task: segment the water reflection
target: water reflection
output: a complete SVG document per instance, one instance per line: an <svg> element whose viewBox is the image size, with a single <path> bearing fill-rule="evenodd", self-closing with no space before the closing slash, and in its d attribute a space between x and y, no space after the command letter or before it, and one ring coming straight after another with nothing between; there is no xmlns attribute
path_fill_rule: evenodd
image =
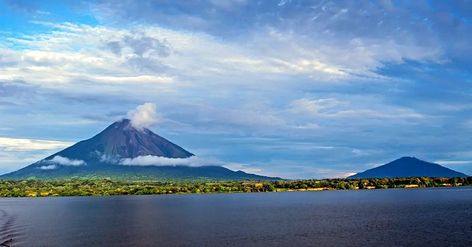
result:
<svg viewBox="0 0 472 247"><path fill-rule="evenodd" d="M150 196L80 197L44 198L26 198L0 199L1 241L13 239L13 246L268 246L331 246L335 245L352 246L364 245L407 246L429 244L441 246L448 245L469 245L472 240L472 211L472 188L467 188L450 189L381 190L369 191L337 191L315 192L192 195Z"/></svg>

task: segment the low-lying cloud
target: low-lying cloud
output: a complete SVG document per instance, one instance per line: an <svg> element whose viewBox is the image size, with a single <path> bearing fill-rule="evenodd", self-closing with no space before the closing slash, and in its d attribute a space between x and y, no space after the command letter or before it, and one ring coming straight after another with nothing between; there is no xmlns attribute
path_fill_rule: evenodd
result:
<svg viewBox="0 0 472 247"><path fill-rule="evenodd" d="M79 160L71 159L57 155L58 156L54 156L53 159L49 160L49 162L52 162L60 165L67 166L79 166L87 164L82 160Z"/></svg>
<svg viewBox="0 0 472 247"><path fill-rule="evenodd" d="M263 172L261 168L249 166L245 164L230 162L226 162L215 158L209 157L205 157L193 156L186 158L170 158L159 156L146 155L144 156L140 156L133 158L129 158L121 159L118 163L119 165L132 166L188 166L192 167L211 166L218 166L225 167L234 171L238 170L250 173L258 173Z"/></svg>
<svg viewBox="0 0 472 247"><path fill-rule="evenodd" d="M57 168L57 165L47 165L39 167L39 169L44 170L53 170Z"/></svg>
<svg viewBox="0 0 472 247"><path fill-rule="evenodd" d="M82 160L70 159L69 158L58 155L57 155L52 158L52 159L43 161L40 163L45 163L46 165L39 167L39 169L46 170L52 170L57 168L60 166L79 166L86 165L86 162Z"/></svg>
<svg viewBox="0 0 472 247"><path fill-rule="evenodd" d="M188 158L170 158L159 156L145 155L147 156L140 156L133 158L126 158L122 160L118 163L122 165L133 166L208 166L217 165L221 166L225 164L224 162L215 159L196 157L198 156L192 156Z"/></svg>
<svg viewBox="0 0 472 247"><path fill-rule="evenodd" d="M145 128L147 128L159 122L159 118L156 111L156 105L153 103L149 103L149 102L138 106L136 109L129 111L127 115L131 122L131 125L136 128L141 130Z"/></svg>

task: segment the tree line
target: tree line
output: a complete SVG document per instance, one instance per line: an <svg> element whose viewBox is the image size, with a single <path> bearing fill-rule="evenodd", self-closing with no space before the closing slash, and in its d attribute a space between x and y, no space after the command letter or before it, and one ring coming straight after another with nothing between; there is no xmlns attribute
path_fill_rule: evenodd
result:
<svg viewBox="0 0 472 247"><path fill-rule="evenodd" d="M118 195L140 195L163 194L204 193L258 192L306 191L323 190L345 190L368 189L407 188L412 188L462 186L468 186L472 185L472 177L462 178L445 178L413 177L411 178L384 178L362 179L330 179L296 180L254 181L249 180L243 181L211 181L207 180L191 181L131 181L104 179L79 179L57 180L0 180L0 197L24 197L57 196L95 196Z"/></svg>

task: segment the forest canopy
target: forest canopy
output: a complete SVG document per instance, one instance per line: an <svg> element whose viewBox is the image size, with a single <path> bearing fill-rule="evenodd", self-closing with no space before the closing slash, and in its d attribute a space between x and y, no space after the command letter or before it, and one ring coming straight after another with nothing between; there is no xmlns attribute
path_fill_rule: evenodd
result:
<svg viewBox="0 0 472 247"><path fill-rule="evenodd" d="M206 193L262 192L303 191L332 190L380 189L395 188L413 188L436 187L465 186L472 185L472 177L462 178L443 178L414 177L410 178L390 178L368 179L332 179L310 180L288 180L266 181L191 181L135 181L135 182L104 179L80 179L58 180L0 180L0 197L26 197L49 196L95 196L118 195L140 195L163 194Z"/></svg>

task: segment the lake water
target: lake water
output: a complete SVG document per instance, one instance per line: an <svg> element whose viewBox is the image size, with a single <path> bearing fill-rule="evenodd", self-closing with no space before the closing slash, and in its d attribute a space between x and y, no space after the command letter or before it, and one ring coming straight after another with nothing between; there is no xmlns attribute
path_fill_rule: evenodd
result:
<svg viewBox="0 0 472 247"><path fill-rule="evenodd" d="M270 193L134 196L94 197L22 198L0 198L0 235L2 239L13 238L13 246L199 246L392 246L472 246L472 187L456 188L406 189Z"/></svg>

